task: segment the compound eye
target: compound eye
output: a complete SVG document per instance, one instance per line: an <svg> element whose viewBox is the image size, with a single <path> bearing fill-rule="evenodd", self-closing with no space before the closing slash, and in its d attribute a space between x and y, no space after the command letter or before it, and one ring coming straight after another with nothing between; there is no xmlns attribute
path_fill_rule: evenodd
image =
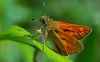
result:
<svg viewBox="0 0 100 62"><path fill-rule="evenodd" d="M46 20L43 19L42 22L44 24L46 24Z"/></svg>

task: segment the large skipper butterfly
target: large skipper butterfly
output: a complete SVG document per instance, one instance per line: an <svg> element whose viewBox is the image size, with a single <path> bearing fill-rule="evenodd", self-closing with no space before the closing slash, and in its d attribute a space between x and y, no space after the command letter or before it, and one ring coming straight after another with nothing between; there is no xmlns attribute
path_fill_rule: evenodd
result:
<svg viewBox="0 0 100 62"><path fill-rule="evenodd" d="M66 23L64 22L59 21L55 21L47 16L45 15L47 14L43 15L40 17L40 21L41 21L43 25L41 29L36 31L40 32L38 31L40 31L44 33L44 37L45 39L48 38L49 39L51 43L54 48L55 51L65 56L66 56L78 53L83 49L83 45L78 41L84 38L86 36L91 32L91 28L86 26L79 25ZM43 4L45 7L44 3Z"/></svg>

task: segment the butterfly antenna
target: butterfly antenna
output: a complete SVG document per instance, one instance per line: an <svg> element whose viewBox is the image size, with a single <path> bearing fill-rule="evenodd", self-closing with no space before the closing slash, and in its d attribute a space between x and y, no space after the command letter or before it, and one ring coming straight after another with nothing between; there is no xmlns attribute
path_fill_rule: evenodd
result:
<svg viewBox="0 0 100 62"><path fill-rule="evenodd" d="M43 1L44 13L46 17L46 13L45 4Z"/></svg>

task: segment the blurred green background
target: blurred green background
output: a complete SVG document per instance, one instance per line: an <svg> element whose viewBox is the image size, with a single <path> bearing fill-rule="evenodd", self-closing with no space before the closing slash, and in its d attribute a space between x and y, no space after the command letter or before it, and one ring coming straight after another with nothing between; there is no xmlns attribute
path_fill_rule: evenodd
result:
<svg viewBox="0 0 100 62"><path fill-rule="evenodd" d="M75 62L100 62L100 44L99 46L100 42L100 2L99 0L0 0L0 33L1 33L6 30L10 27L14 25L17 25L24 28L34 35L35 29L35 27L40 27L41 25L40 21L39 20L40 16L44 14L44 8L42 4L43 1L45 2L46 8L46 14L50 17L55 20L57 20L73 24L83 25L88 26L92 28L92 31L89 36L88 36L83 40L81 40L82 44L84 45L84 49L81 53L74 55L69 56L70 59ZM34 49L31 47L27 45L11 41L7 40L3 40L5 41L0 42L0 62L51 62L49 58L45 57L47 56L43 54L34 48ZM49 42L47 40L46 44L47 46L51 46ZM34 21L32 21L32 18L37 19Z"/></svg>

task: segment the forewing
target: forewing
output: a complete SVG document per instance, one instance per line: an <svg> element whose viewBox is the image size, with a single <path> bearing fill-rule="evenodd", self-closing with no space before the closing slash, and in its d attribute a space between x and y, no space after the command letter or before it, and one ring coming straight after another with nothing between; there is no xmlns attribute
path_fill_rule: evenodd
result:
<svg viewBox="0 0 100 62"><path fill-rule="evenodd" d="M87 27L88 26L83 26L79 25L66 23L58 21L55 21L60 29L62 30L67 34L73 37L78 40L82 39L91 32L91 28Z"/></svg>

